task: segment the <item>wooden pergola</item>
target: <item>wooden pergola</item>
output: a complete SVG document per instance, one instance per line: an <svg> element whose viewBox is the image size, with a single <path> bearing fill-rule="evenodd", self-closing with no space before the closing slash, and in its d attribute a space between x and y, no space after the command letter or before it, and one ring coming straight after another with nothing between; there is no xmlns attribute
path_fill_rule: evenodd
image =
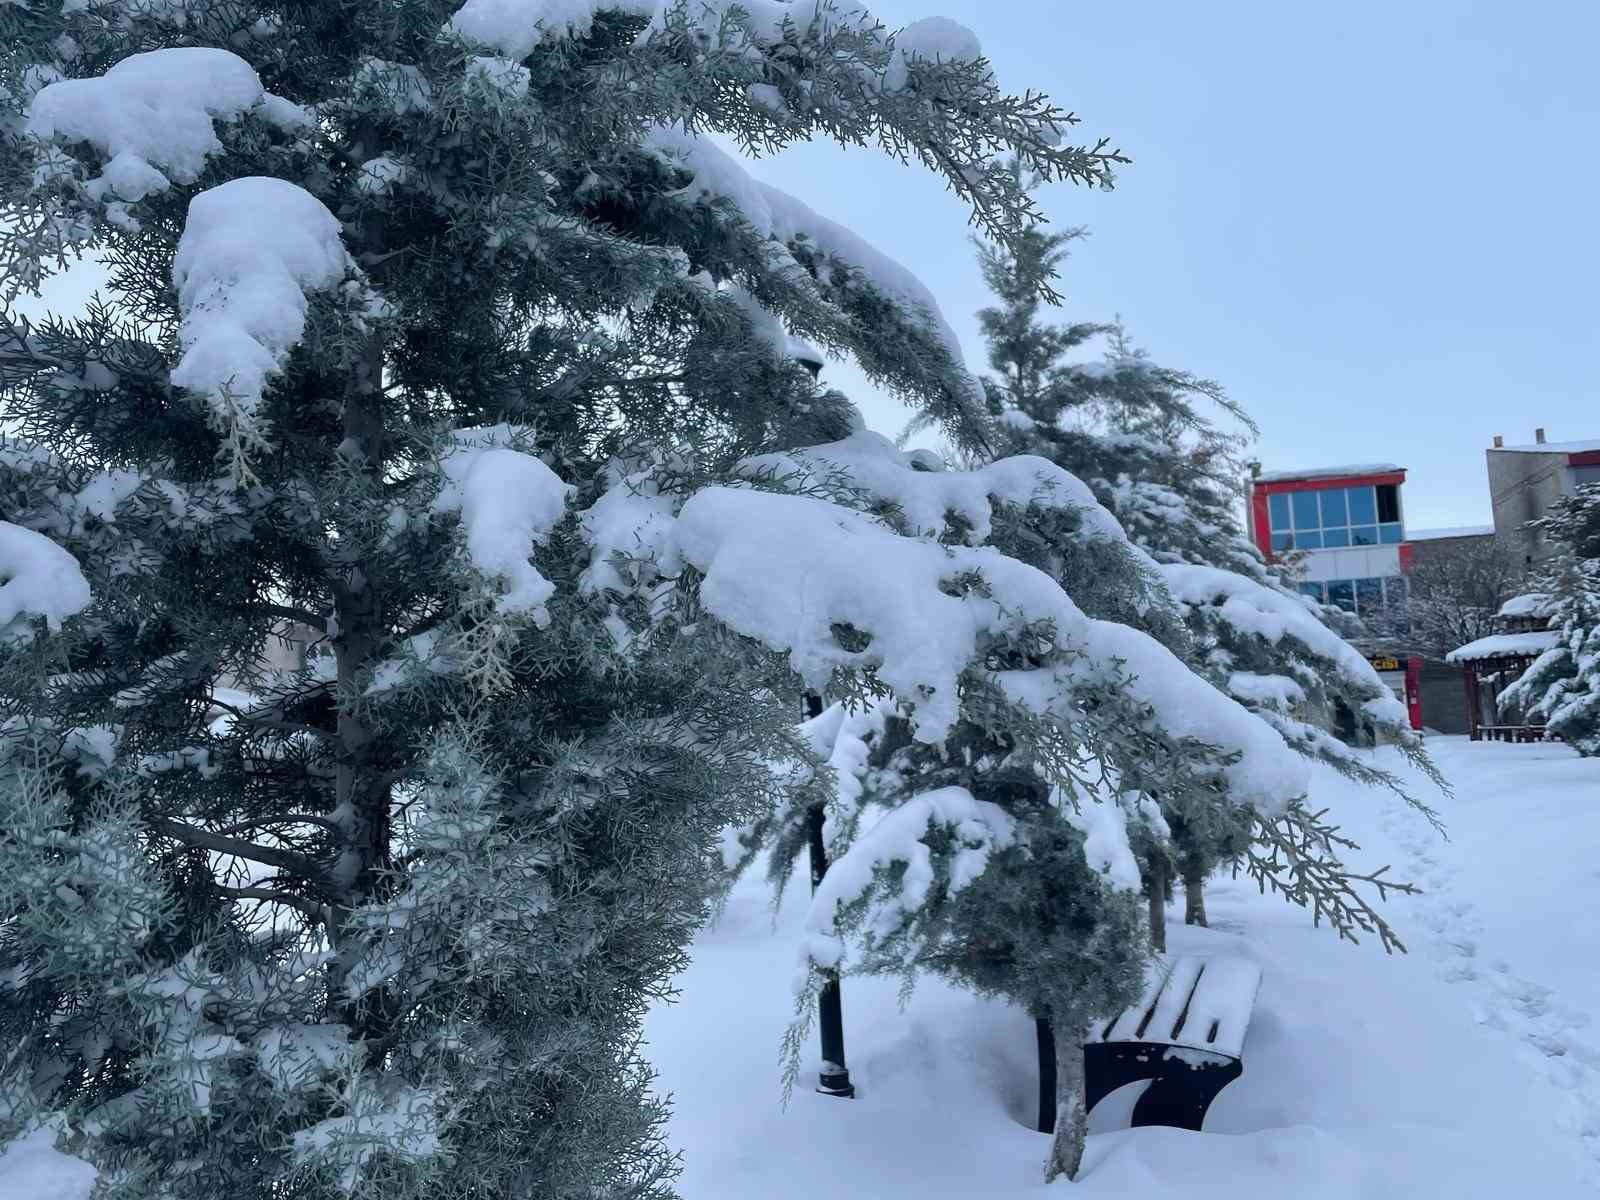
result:
<svg viewBox="0 0 1600 1200"><path fill-rule="evenodd" d="M1555 632L1541 630L1492 635L1459 648L1447 656L1447 662L1461 667L1466 690L1470 740L1474 741L1541 742L1547 737L1544 725L1529 721L1507 722L1497 702L1497 695L1522 675L1541 654L1556 643Z"/></svg>

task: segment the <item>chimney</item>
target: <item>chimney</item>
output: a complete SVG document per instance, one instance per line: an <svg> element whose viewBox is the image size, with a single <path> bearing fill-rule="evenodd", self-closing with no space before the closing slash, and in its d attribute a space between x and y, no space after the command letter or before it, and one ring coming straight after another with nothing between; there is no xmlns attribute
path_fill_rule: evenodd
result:
<svg viewBox="0 0 1600 1200"><path fill-rule="evenodd" d="M1541 445L1546 444L1546 432L1544 428L1540 427L1535 429L1535 443Z"/></svg>
<svg viewBox="0 0 1600 1200"><path fill-rule="evenodd" d="M1259 460L1251 460L1247 465L1252 479L1259 478L1263 466Z"/></svg>
<svg viewBox="0 0 1600 1200"><path fill-rule="evenodd" d="M1502 448L1504 444L1502 435L1495 435L1493 438L1493 447L1497 449Z"/></svg>

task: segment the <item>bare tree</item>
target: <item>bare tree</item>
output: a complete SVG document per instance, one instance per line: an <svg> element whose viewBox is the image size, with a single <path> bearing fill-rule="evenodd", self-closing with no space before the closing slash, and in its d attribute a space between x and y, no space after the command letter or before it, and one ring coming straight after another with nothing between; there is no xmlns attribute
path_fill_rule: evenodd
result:
<svg viewBox="0 0 1600 1200"><path fill-rule="evenodd" d="M1421 546L1409 576L1409 598L1403 605L1395 606L1367 622L1380 638L1400 641L1429 659L1439 660L1456 648L1499 631L1495 621L1502 604L1533 586L1525 559L1513 541L1497 537L1481 537L1435 546Z"/></svg>

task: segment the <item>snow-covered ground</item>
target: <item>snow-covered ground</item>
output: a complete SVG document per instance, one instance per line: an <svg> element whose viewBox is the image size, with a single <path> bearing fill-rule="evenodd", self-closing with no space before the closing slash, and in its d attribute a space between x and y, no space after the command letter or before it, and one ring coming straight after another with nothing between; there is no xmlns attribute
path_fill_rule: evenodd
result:
<svg viewBox="0 0 1600 1200"><path fill-rule="evenodd" d="M1600 886L1600 765L1559 746L1510 746L1434 737L1429 746L1456 793L1434 800L1451 833L1448 843L1399 802L1318 771L1315 794L1364 846L1358 860L1420 883L1427 895L1392 900L1388 910L1413 953L1388 959L1375 945L1344 945L1283 901L1259 896L1247 881L1219 880L1209 889L1212 929L1172 928L1174 951L1243 953L1261 964L1265 978L1244 1051L1245 1074L1212 1105L1205 1132L1125 1127L1132 1092L1117 1093L1097 1109L1082 1181L1068 1192L1085 1200L1205 1200L1251 1196L1318 1200L1579 1198L1600 1192L1600 923L1592 918ZM775 924L762 883L750 879L732 895L723 920L700 937L677 1004L658 1007L646 1023L651 1055L677 1107L668 1136L685 1152L684 1200L955 1197L994 1200L1045 1194L1040 1174L1048 1139L1030 1129L1035 1090L1032 1024L1016 1011L926 982L900 1012L893 980L847 980L844 991L847 1049L859 1099L841 1102L798 1089L787 1111L779 1103L779 1038L790 1017L804 887L796 886ZM1378 752L1392 770L1406 771L1398 755Z"/></svg>

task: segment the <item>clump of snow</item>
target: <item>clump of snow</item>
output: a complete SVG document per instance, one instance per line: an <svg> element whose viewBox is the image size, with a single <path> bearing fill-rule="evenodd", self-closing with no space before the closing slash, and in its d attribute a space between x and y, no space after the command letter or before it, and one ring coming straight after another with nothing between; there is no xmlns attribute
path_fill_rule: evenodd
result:
<svg viewBox="0 0 1600 1200"><path fill-rule="evenodd" d="M853 486L897 507L916 536L939 537L945 530L948 516L958 517L971 527L966 539L971 545L985 542L991 533L994 503L1033 504L1075 510L1095 536L1125 545L1127 538L1116 518L1099 504L1088 487L1075 476L1045 458L1022 454L997 460L973 471L916 470L912 454L901 451L882 434L863 430L841 441L802 450L753 457L741 465L745 472L769 472L779 475L832 472L841 475Z"/></svg>
<svg viewBox="0 0 1600 1200"><path fill-rule="evenodd" d="M947 787L915 797L893 808L833 863L817 886L804 925L802 951L805 961L823 968L838 968L845 951L845 942L834 926L838 908L857 902L870 891L879 871L901 863L905 870L894 890L875 901L864 931L873 940L884 940L909 915L922 907L934 880L931 852L924 839L931 825L951 829L962 845L951 863L949 893L956 894L982 875L992 851L1010 846L1015 837L1015 821L1000 805L975 799L965 788Z"/></svg>
<svg viewBox="0 0 1600 1200"><path fill-rule="evenodd" d="M432 506L435 512L459 514L462 523L469 560L484 575L505 581L506 590L497 601L497 612L528 615L541 627L549 622L547 604L555 588L529 561L534 545L542 545L565 514L567 502L574 491L537 457L496 443L515 435L509 426L456 430L453 449L440 460L446 483Z"/></svg>
<svg viewBox="0 0 1600 1200"><path fill-rule="evenodd" d="M142 777L189 769L193 769L202 780L209 780L221 773L221 766L212 762L210 748L195 746L185 746L174 751L142 755L135 766L136 774ZM235 719L231 713L221 720L225 728L233 723Z"/></svg>
<svg viewBox="0 0 1600 1200"><path fill-rule="evenodd" d="M254 1046L256 1060L263 1074L275 1088L291 1091L311 1088L327 1074L350 1062L355 1049L350 1040L350 1029L345 1025L292 1023L269 1028L256 1039Z"/></svg>
<svg viewBox="0 0 1600 1200"><path fill-rule="evenodd" d="M642 585L659 585L659 581L677 576L683 565L676 543L676 498L662 493L653 471L617 474L608 490L581 516L582 533L592 549L591 564L580 577L580 592L591 596L608 590L627 593Z"/></svg>
<svg viewBox="0 0 1600 1200"><path fill-rule="evenodd" d="M55 1150L57 1130L43 1126L9 1142L0 1153L0 1198L7 1200L88 1200L94 1188L98 1173L90 1163Z"/></svg>
<svg viewBox="0 0 1600 1200"><path fill-rule="evenodd" d="M1229 693L1248 703L1270 707L1286 713L1305 701L1306 694L1303 686L1291 678L1280 675L1266 675L1244 672L1232 672L1228 680Z"/></svg>
<svg viewBox="0 0 1600 1200"><path fill-rule="evenodd" d="M38 532L0 520L0 641L32 640L31 620L42 618L51 632L60 630L62 622L84 610L91 601L90 589L76 559L67 551Z"/></svg>
<svg viewBox="0 0 1600 1200"><path fill-rule="evenodd" d="M895 707L890 701L877 700L853 712L837 702L800 726L801 734L835 773L835 793L825 811L823 827L824 843L832 853L860 810L870 753L869 738L882 733L886 720Z"/></svg>
<svg viewBox="0 0 1600 1200"><path fill-rule="evenodd" d="M394 115L402 117L431 111L433 107L433 87L418 66L393 62L373 57L362 59L353 78L353 89L364 99L377 99Z"/></svg>
<svg viewBox="0 0 1600 1200"><path fill-rule="evenodd" d="M286 132L294 133L307 131L315 125L315 118L310 110L283 97L270 93L265 93L258 107L259 115L270 124Z"/></svg>
<svg viewBox="0 0 1600 1200"><path fill-rule="evenodd" d="M495 56L477 56L468 61L466 69L467 78L503 95L518 99L527 96L531 81L531 73L528 68L512 60Z"/></svg>
<svg viewBox="0 0 1600 1200"><path fill-rule="evenodd" d="M413 168L407 163L388 155L381 155L362 163L356 177L356 188L366 195L381 196L389 194L395 187L407 184L414 176Z"/></svg>
<svg viewBox="0 0 1600 1200"><path fill-rule="evenodd" d="M63 758L78 765L76 773L79 777L92 781L102 780L113 766L122 730L119 726L95 725L69 729L64 737L61 752Z"/></svg>
<svg viewBox="0 0 1600 1200"><path fill-rule="evenodd" d="M1143 879L1128 837L1128 814L1119 797L1104 795L1097 791L1076 797L1075 802L1064 800L1059 793L1053 798L1070 824L1084 835L1083 854L1089 869L1114 891L1138 892L1143 884Z"/></svg>
<svg viewBox="0 0 1600 1200"><path fill-rule="evenodd" d="M38 91L29 107L26 132L45 141L91 143L107 161L103 173L87 185L87 193L97 201L112 197L131 203L168 188L171 182L190 183L199 177L207 158L223 150L213 127L213 118L235 119L262 102L265 92L253 68L241 57L221 49L185 46L130 55L95 78L58 80Z"/></svg>
<svg viewBox="0 0 1600 1200"><path fill-rule="evenodd" d="M518 60L526 57L547 38L580 38L589 36L596 14L603 10L648 17L656 16L658 0L467 0L448 22L447 29L472 43L493 48L508 58Z"/></svg>
<svg viewBox="0 0 1600 1200"><path fill-rule="evenodd" d="M266 381L304 334L308 291L333 289L353 268L341 239L340 223L316 197L294 184L272 177L243 177L197 194L191 202L172 268L182 317L178 336L184 352L171 377L173 383L205 396L213 424L221 432L245 442L261 440L265 431L257 416Z"/></svg>
<svg viewBox="0 0 1600 1200"><path fill-rule="evenodd" d="M1529 618L1549 616L1552 610L1552 597L1547 593L1529 593L1508 599L1502 606L1496 615L1502 618Z"/></svg>
<svg viewBox="0 0 1600 1200"><path fill-rule="evenodd" d="M117 509L143 485L144 477L137 472L124 469L112 469L97 473L77 492L70 505L80 522L84 516L91 515L104 523L115 524Z"/></svg>
<svg viewBox="0 0 1600 1200"><path fill-rule="evenodd" d="M914 724L919 739L935 743L944 737L958 715L957 678L974 656L979 631L1001 632L1009 622L994 600L974 595L949 595L938 585L968 570L1003 572L1022 565L987 549L947 548L900 537L872 519L816 498L708 487L685 503L676 526L678 550L703 575L701 602L731 628L788 654L792 665L811 689L822 690L835 668L874 665L885 682L917 709ZM866 651L847 650L833 635L834 625L850 625L872 639Z"/></svg>
<svg viewBox="0 0 1600 1200"><path fill-rule="evenodd" d="M945 17L929 17L912 23L894 37L894 53L884 81L885 91L895 92L903 90L909 81L910 65L917 58L944 62L975 61L983 58L982 46L976 34L958 22Z"/></svg>

